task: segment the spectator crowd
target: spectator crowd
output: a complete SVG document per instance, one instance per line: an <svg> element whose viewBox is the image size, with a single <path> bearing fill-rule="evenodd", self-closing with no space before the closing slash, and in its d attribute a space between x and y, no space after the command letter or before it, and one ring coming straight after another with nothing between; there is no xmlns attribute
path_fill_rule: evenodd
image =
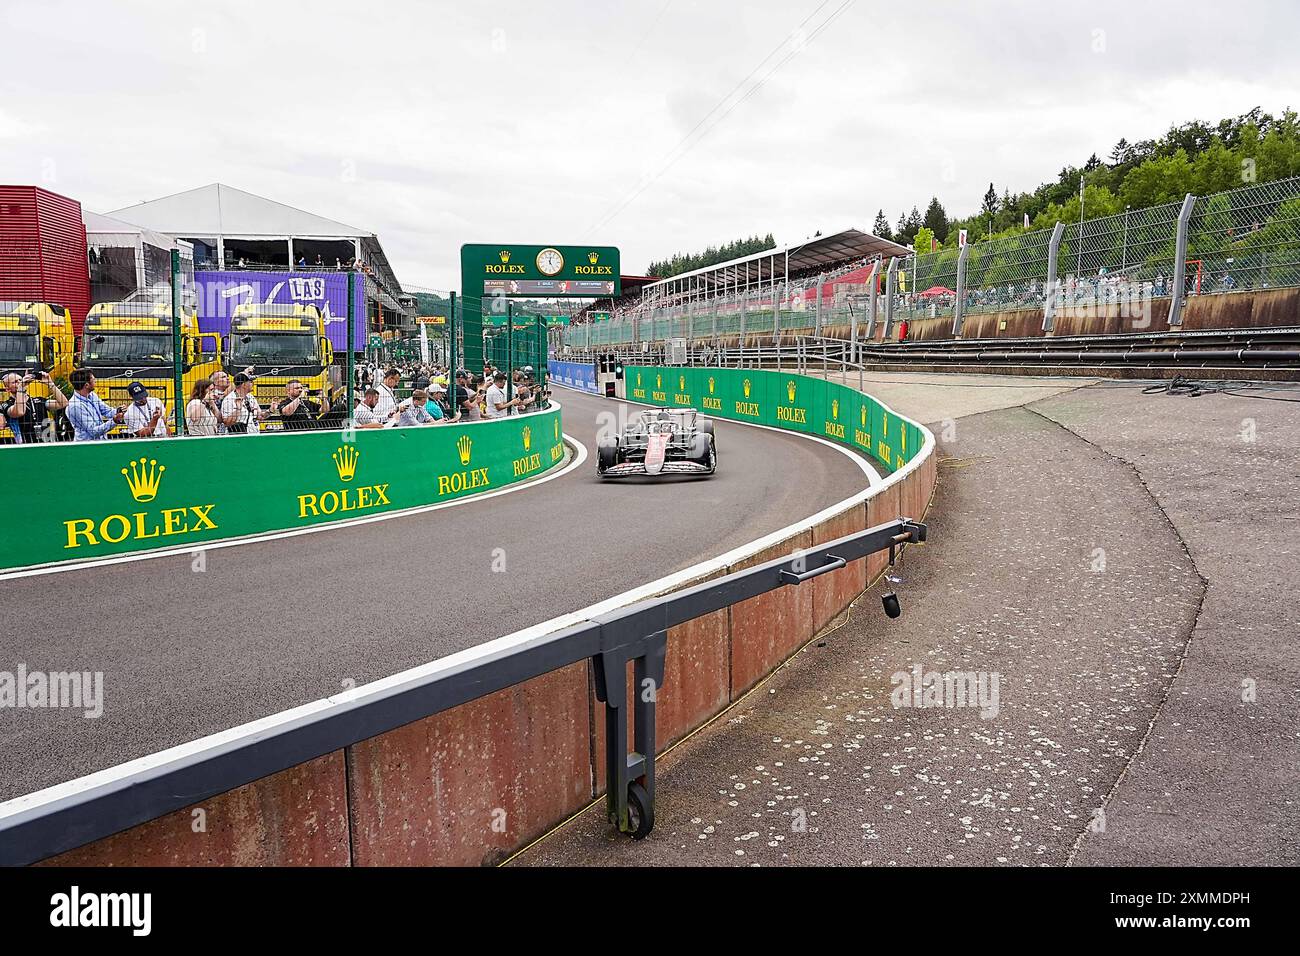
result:
<svg viewBox="0 0 1300 956"><path fill-rule="evenodd" d="M482 375L432 364L379 365L363 362L357 366L353 389L337 388L328 397L308 391L300 380L290 379L284 384L284 396L265 405L256 397L257 377L251 368L232 375L224 371L194 381L184 407L184 434L191 436L259 435L274 430L344 429L350 422L358 428L412 427L499 418L548 408L550 394L538 380L531 366L515 369L512 374L485 363ZM143 382L134 380L127 386L128 403L111 406L96 394L97 377L87 369L76 369L69 375L69 395L44 371L13 371L0 377L0 444L169 436L175 425L172 409Z"/></svg>

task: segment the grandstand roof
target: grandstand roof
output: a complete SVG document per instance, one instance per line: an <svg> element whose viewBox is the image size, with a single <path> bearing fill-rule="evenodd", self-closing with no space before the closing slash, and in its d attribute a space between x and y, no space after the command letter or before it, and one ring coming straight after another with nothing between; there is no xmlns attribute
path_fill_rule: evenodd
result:
<svg viewBox="0 0 1300 956"><path fill-rule="evenodd" d="M221 236L322 238L374 238L374 233L332 220L222 184L216 183L112 211L110 216L168 234L182 236Z"/></svg>
<svg viewBox="0 0 1300 956"><path fill-rule="evenodd" d="M861 259L908 255L908 247L854 228L842 231L805 240L672 276L647 285L647 291L669 287L682 280L693 279L706 289L721 286L756 282L763 263L776 258L779 275L787 275L786 256L788 252L788 274L792 276Z"/></svg>

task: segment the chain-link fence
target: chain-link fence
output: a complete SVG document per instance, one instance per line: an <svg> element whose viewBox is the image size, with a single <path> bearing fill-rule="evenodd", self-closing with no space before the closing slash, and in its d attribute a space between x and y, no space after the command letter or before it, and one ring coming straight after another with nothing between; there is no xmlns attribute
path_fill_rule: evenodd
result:
<svg viewBox="0 0 1300 956"><path fill-rule="evenodd" d="M1046 313L1049 291L1056 282L1058 307L1146 303L1174 295L1182 202L1174 202L1065 225L1053 250L1054 227L970 243L963 267L959 247L898 259L893 311L894 323L937 317L954 317L960 288L963 315L1027 310ZM861 336L866 325L871 262L851 262L825 274L707 296L688 291L677 301L662 298L600 323L575 325L561 339L570 348L621 347L663 341L673 336L703 341L755 334L818 333L855 324ZM1195 198L1185 228L1184 297L1300 286L1300 176ZM885 261L877 273L877 320L885 313Z"/></svg>
<svg viewBox="0 0 1300 956"><path fill-rule="evenodd" d="M1241 189L1196 199L1188 226L1187 245L1187 282L1191 292L1203 294L1284 287L1300 285L1300 178L1252 185Z"/></svg>

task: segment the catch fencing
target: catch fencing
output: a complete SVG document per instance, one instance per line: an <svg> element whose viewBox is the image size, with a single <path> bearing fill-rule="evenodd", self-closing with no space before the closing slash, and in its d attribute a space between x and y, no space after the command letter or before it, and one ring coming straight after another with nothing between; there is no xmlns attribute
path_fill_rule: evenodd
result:
<svg viewBox="0 0 1300 956"><path fill-rule="evenodd" d="M764 284L708 298L689 292L605 320L570 326L562 337L565 348L586 351L612 347L634 352L672 338L713 342L762 334L777 341L790 330L864 339L904 321L949 317L957 334L966 315L1028 311L1041 313L1043 330L1051 331L1054 315L1065 309L1096 308L1116 303L1126 307L1167 299L1168 326L1179 327L1186 302L1192 297L1300 287L1300 177L1293 177L1095 218L904 257L891 261L847 263L837 271Z"/></svg>

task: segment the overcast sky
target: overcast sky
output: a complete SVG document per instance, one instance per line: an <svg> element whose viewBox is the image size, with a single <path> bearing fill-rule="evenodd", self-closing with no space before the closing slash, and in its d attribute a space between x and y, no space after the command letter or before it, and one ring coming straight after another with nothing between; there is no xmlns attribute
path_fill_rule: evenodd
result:
<svg viewBox="0 0 1300 956"><path fill-rule="evenodd" d="M1175 3L932 2L903 5L847 0L502 2L216 2L201 4L0 0L5 65L0 70L0 182L44 185L100 212L218 181L376 232L403 284L456 288L461 242L603 243L621 247L624 273L640 272L651 259L770 230L780 243L850 226L869 230L878 207L895 223L903 209L937 194L952 215L973 213L989 184L1027 190L1095 151L1104 158L1117 140L1156 137L1172 123L1300 106L1300 5L1285 2Z"/></svg>

